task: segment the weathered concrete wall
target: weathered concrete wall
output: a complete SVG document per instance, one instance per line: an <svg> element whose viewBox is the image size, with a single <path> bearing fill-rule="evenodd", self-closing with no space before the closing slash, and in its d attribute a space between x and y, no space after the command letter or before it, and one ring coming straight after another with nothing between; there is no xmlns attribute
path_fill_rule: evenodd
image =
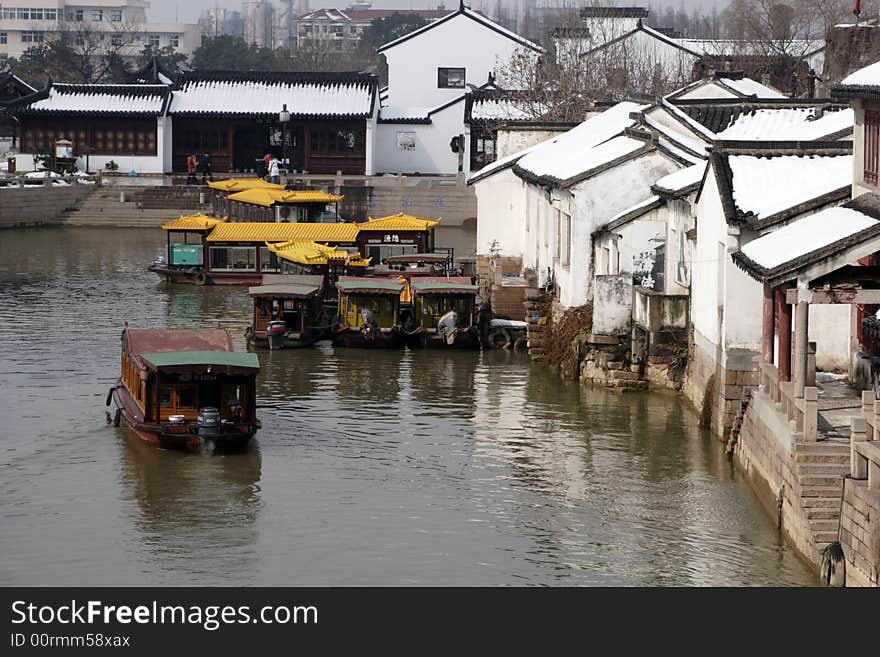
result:
<svg viewBox="0 0 880 657"><path fill-rule="evenodd" d="M831 28L826 36L826 52L823 79L817 92L820 97L826 97L831 86L839 83L845 76L861 68L874 63L880 59L880 27L875 20L874 24L849 25Z"/></svg>
<svg viewBox="0 0 880 657"><path fill-rule="evenodd" d="M880 491L869 489L866 481L852 479L847 481L842 510L841 527L841 543L846 561L846 586L880 586L880 518Z"/></svg>
<svg viewBox="0 0 880 657"><path fill-rule="evenodd" d="M596 276L593 319L592 324L594 333L602 335L616 336L628 333L632 311L632 276L628 273L621 274Z"/></svg>
<svg viewBox="0 0 880 657"><path fill-rule="evenodd" d="M66 187L38 186L31 188L0 188L0 228L20 226L29 226L59 223L65 210L72 207L95 190L93 186L75 184Z"/></svg>
<svg viewBox="0 0 880 657"><path fill-rule="evenodd" d="M765 394L759 393L754 396L745 415L735 454L736 461L748 476L760 499L774 515L780 511L772 506L781 489L783 494L781 510L781 526L800 553L818 568L820 557L812 541L812 533L799 497L800 485L796 477L791 430L785 417L775 411L775 406Z"/></svg>

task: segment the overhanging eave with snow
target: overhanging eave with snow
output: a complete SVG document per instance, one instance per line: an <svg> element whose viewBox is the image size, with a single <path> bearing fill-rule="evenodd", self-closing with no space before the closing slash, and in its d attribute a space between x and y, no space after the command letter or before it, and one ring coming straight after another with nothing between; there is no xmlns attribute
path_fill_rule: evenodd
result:
<svg viewBox="0 0 880 657"><path fill-rule="evenodd" d="M867 193L842 206L826 209L748 243L732 256L733 261L751 277L772 287L795 281L809 283L840 269L880 250L880 196Z"/></svg>

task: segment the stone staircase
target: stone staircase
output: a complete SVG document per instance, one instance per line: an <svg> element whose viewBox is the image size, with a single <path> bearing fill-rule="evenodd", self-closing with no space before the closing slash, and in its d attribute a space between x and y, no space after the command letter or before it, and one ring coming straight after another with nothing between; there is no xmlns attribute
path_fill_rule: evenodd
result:
<svg viewBox="0 0 880 657"><path fill-rule="evenodd" d="M67 226L126 227L157 228L163 222L198 212L203 209L199 202L200 187L142 187L113 185L96 189L93 194L63 214L62 221ZM204 198L209 199L210 195L206 193Z"/></svg>
<svg viewBox="0 0 880 657"><path fill-rule="evenodd" d="M799 493L800 501L810 527L813 543L820 554L829 543L838 540L838 526L840 518L842 479L850 470L850 447L848 442L834 440L811 443L795 442L795 465L800 489Z"/></svg>

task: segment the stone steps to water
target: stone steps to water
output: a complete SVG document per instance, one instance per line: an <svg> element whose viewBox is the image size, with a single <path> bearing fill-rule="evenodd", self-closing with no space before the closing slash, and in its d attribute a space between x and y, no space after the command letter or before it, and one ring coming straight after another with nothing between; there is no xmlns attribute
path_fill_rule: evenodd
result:
<svg viewBox="0 0 880 657"><path fill-rule="evenodd" d="M76 207L67 210L63 217L65 224L73 226L108 226L158 228L161 223L196 212L200 209L198 202L198 189L194 188L178 191L174 188L160 187L152 188L115 186L99 189ZM124 193L125 203L120 200Z"/></svg>
<svg viewBox="0 0 880 657"><path fill-rule="evenodd" d="M796 443L794 456L800 489L799 496L810 530L815 548L821 553L828 544L837 540L840 517L840 507L842 488L842 477L850 472L850 452L848 444L840 442L822 442L820 443Z"/></svg>

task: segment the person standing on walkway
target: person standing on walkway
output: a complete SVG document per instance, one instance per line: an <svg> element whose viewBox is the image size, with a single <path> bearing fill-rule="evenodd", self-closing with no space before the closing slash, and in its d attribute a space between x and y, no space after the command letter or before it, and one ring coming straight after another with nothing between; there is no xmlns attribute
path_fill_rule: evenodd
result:
<svg viewBox="0 0 880 657"><path fill-rule="evenodd" d="M272 157L269 162L268 170L270 182L274 184L280 184L280 164L276 157Z"/></svg>
<svg viewBox="0 0 880 657"><path fill-rule="evenodd" d="M207 182L213 182L213 179L211 167L210 157L208 153L204 153L201 162L202 184L205 184L207 180Z"/></svg>
<svg viewBox="0 0 880 657"><path fill-rule="evenodd" d="M193 154L187 156L186 162L187 172L187 184L191 185L197 183L196 174L198 163L197 157Z"/></svg>

